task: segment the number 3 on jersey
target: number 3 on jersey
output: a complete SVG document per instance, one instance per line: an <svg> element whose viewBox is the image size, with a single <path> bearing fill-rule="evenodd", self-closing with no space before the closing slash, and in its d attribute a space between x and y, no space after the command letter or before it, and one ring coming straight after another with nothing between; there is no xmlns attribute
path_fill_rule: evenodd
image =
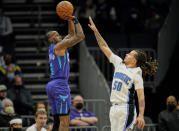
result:
<svg viewBox="0 0 179 131"><path fill-rule="evenodd" d="M115 81L113 85L112 90L115 90L120 91L122 87L122 82L116 81Z"/></svg>

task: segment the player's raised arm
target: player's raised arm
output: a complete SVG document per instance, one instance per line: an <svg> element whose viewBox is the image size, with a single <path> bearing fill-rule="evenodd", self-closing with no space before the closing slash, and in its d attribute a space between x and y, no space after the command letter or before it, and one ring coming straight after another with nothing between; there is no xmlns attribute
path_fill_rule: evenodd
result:
<svg viewBox="0 0 179 131"><path fill-rule="evenodd" d="M111 49L109 48L106 42L101 35L95 25L91 17L89 15L89 20L90 24L87 25L93 30L93 31L97 40L99 46L102 51L109 60L112 53Z"/></svg>
<svg viewBox="0 0 179 131"><path fill-rule="evenodd" d="M67 47L71 47L75 45L84 39L85 36L84 35L83 30L78 20L76 20L78 19L73 17L73 19L68 20L69 22L69 28L70 28L69 30L71 34L70 34L61 41L62 42L57 43L56 47L55 45L55 50L59 50L69 48ZM70 18L72 18L71 16Z"/></svg>
<svg viewBox="0 0 179 131"><path fill-rule="evenodd" d="M73 36L74 36L75 32L75 27L73 22L70 18L70 20L68 20L68 35L63 39L68 39ZM73 16L73 18L74 18L74 17Z"/></svg>

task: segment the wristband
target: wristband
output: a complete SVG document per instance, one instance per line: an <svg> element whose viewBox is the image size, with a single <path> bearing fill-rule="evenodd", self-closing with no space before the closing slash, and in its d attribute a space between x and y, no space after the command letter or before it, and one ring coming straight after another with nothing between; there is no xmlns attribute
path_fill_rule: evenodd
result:
<svg viewBox="0 0 179 131"><path fill-rule="evenodd" d="M77 18L74 18L73 20L74 24L78 24L79 22Z"/></svg>

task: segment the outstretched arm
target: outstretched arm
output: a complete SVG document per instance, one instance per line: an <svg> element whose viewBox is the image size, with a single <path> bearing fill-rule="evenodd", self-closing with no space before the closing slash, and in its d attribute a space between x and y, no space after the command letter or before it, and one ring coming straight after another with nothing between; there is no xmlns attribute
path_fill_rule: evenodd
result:
<svg viewBox="0 0 179 131"><path fill-rule="evenodd" d="M95 25L91 17L89 15L89 20L90 24L87 25L94 31L94 33L96 38L99 46L102 51L109 60L111 55L112 55L112 51L111 50L108 46L106 42L101 35Z"/></svg>
<svg viewBox="0 0 179 131"><path fill-rule="evenodd" d="M137 89L137 93L139 105L139 114L134 124L137 124L138 122L138 127L139 129L143 129L145 125L144 116L145 104L144 89Z"/></svg>

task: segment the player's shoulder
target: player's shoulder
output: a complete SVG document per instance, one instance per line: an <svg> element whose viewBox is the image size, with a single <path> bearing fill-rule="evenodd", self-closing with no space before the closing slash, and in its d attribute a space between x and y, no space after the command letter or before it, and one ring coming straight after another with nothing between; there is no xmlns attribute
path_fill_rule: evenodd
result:
<svg viewBox="0 0 179 131"><path fill-rule="evenodd" d="M113 53L112 53L109 59L111 63L116 64L116 65L121 64L123 60L121 59L122 58L117 55Z"/></svg>
<svg viewBox="0 0 179 131"><path fill-rule="evenodd" d="M142 71L140 67L135 67L137 68L130 68L130 70L134 75L139 76L137 75L142 76Z"/></svg>

